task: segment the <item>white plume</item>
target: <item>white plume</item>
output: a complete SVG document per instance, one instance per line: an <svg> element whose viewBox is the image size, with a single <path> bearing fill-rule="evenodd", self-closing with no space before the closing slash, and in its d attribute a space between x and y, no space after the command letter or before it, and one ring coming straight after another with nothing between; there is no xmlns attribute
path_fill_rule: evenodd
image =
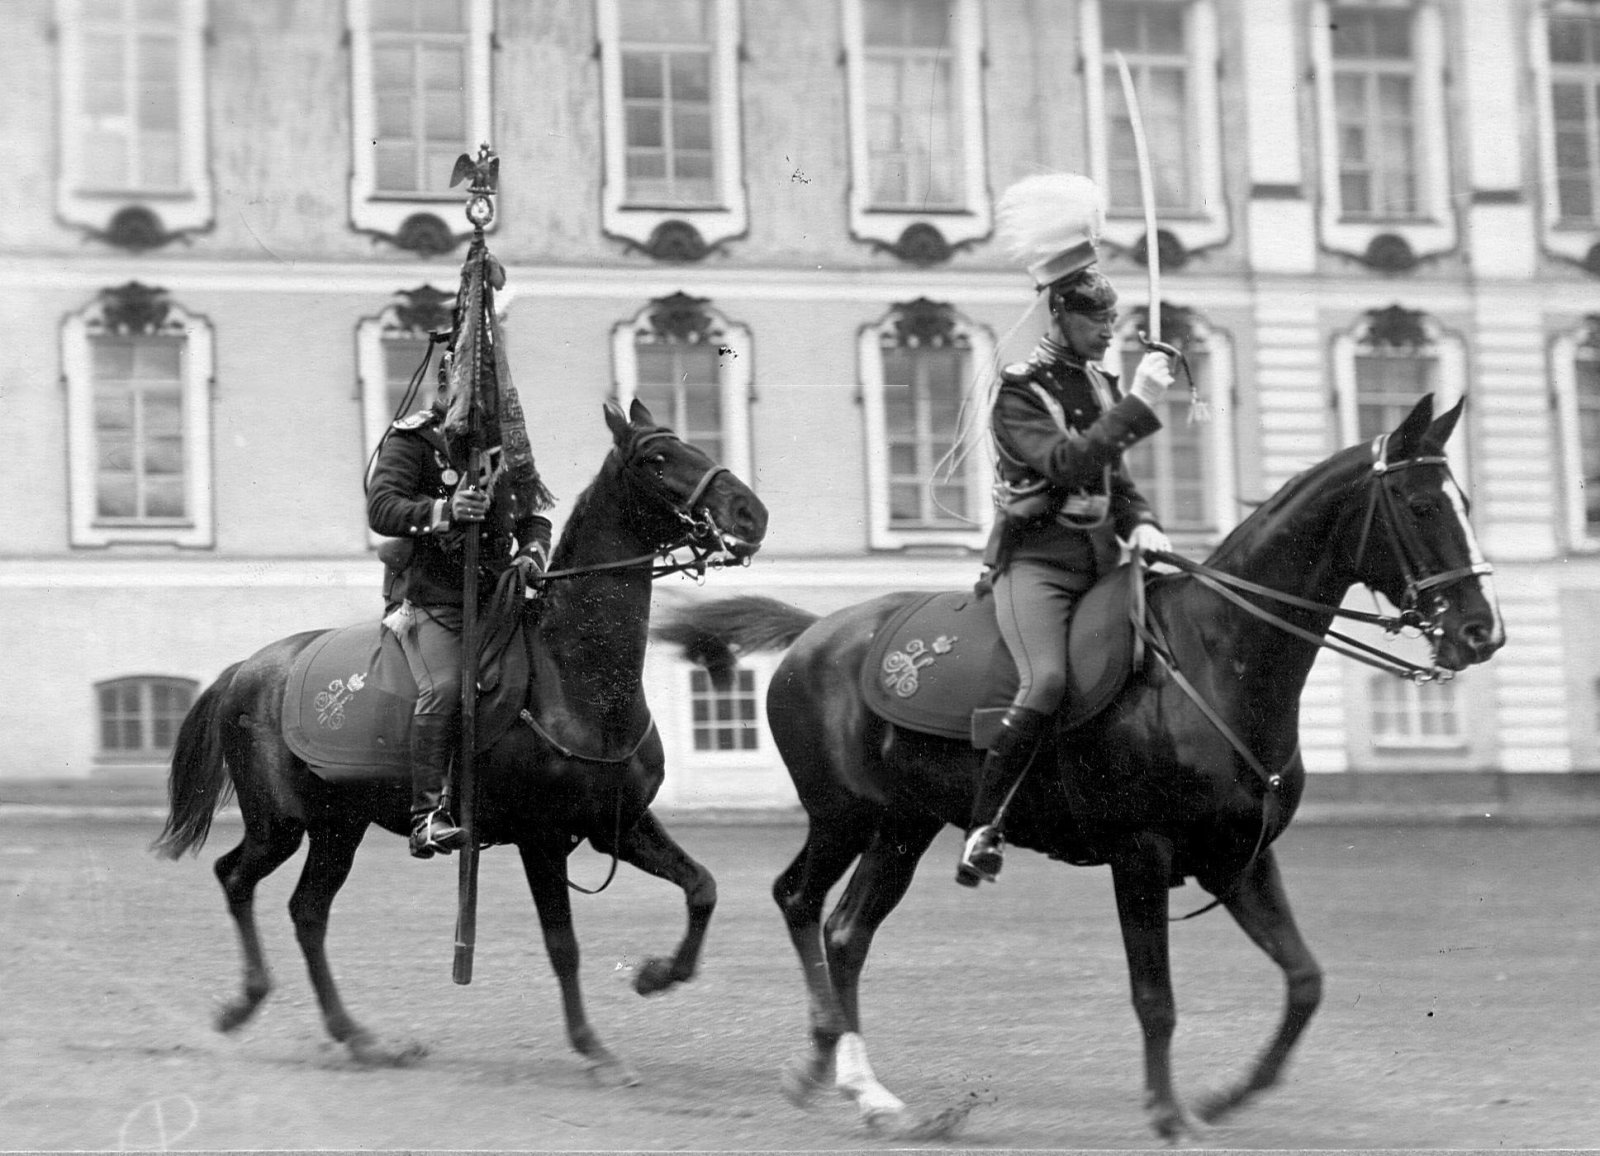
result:
<svg viewBox="0 0 1600 1156"><path fill-rule="evenodd" d="M1085 242L1097 246L1104 226L1104 202L1097 184L1080 174L1058 173L1029 176L1007 187L997 202L997 238L1011 257L1027 268L1042 264Z"/></svg>

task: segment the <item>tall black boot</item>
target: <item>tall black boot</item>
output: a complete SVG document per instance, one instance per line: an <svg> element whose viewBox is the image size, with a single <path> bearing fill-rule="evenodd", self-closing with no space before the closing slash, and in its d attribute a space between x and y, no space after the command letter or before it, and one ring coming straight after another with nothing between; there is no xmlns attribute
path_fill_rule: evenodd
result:
<svg viewBox="0 0 1600 1156"><path fill-rule="evenodd" d="M963 886L975 887L983 880L994 882L1002 867L1003 843L1001 812L1031 761L1038 745L1038 741L1050 716L1027 707L1011 706L1003 718L1000 731L987 753L969 823L967 835L955 880Z"/></svg>
<svg viewBox="0 0 1600 1156"><path fill-rule="evenodd" d="M440 714L413 715L410 749L413 792L410 853L417 858L430 858L436 853L449 853L465 846L465 832L455 824L443 802L444 788L455 746L452 717Z"/></svg>

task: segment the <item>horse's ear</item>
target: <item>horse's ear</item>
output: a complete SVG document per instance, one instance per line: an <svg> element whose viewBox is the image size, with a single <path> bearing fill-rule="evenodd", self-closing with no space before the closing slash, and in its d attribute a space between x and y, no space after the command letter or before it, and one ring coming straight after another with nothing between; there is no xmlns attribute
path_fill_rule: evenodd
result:
<svg viewBox="0 0 1600 1156"><path fill-rule="evenodd" d="M1418 456L1423 441L1433 417L1433 396L1430 392L1417 401L1413 409L1390 437L1388 445L1388 458L1392 461L1403 460Z"/></svg>
<svg viewBox="0 0 1600 1156"><path fill-rule="evenodd" d="M1435 419L1424 434L1424 442L1429 446L1441 448L1447 443L1464 410L1466 398L1464 394L1453 407Z"/></svg>
<svg viewBox="0 0 1600 1156"><path fill-rule="evenodd" d="M604 405L604 414L607 425L611 430L615 439L619 444L632 434L627 419L619 405L612 401L607 401Z"/></svg>
<svg viewBox="0 0 1600 1156"><path fill-rule="evenodd" d="M656 423L650 411L640 399L633 398L630 409L630 419L636 425L654 427Z"/></svg>

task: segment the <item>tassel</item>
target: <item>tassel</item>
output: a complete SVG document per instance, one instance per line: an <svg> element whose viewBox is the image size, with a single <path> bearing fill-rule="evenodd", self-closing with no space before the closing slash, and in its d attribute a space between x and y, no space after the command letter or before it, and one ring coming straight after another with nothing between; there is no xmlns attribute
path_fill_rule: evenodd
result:
<svg viewBox="0 0 1600 1156"><path fill-rule="evenodd" d="M382 619L382 625L398 637L403 637L415 627L415 611L409 600L404 600L401 604Z"/></svg>

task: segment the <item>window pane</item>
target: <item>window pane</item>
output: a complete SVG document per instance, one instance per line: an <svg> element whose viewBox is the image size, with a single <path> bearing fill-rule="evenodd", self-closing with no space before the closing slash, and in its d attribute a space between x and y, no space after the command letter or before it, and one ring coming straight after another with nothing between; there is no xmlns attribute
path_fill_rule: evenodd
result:
<svg viewBox="0 0 1600 1156"><path fill-rule="evenodd" d="M618 7L620 35L626 41L663 42L701 41L708 35L710 26L705 0L623 0Z"/></svg>
<svg viewBox="0 0 1600 1156"><path fill-rule="evenodd" d="M674 53L670 59L670 73L672 94L675 101L705 102L710 100L710 56L704 53Z"/></svg>
<svg viewBox="0 0 1600 1156"><path fill-rule="evenodd" d="M623 54L622 63L623 97L631 99L660 99L664 94L664 59L661 54L651 53L628 52Z"/></svg>

